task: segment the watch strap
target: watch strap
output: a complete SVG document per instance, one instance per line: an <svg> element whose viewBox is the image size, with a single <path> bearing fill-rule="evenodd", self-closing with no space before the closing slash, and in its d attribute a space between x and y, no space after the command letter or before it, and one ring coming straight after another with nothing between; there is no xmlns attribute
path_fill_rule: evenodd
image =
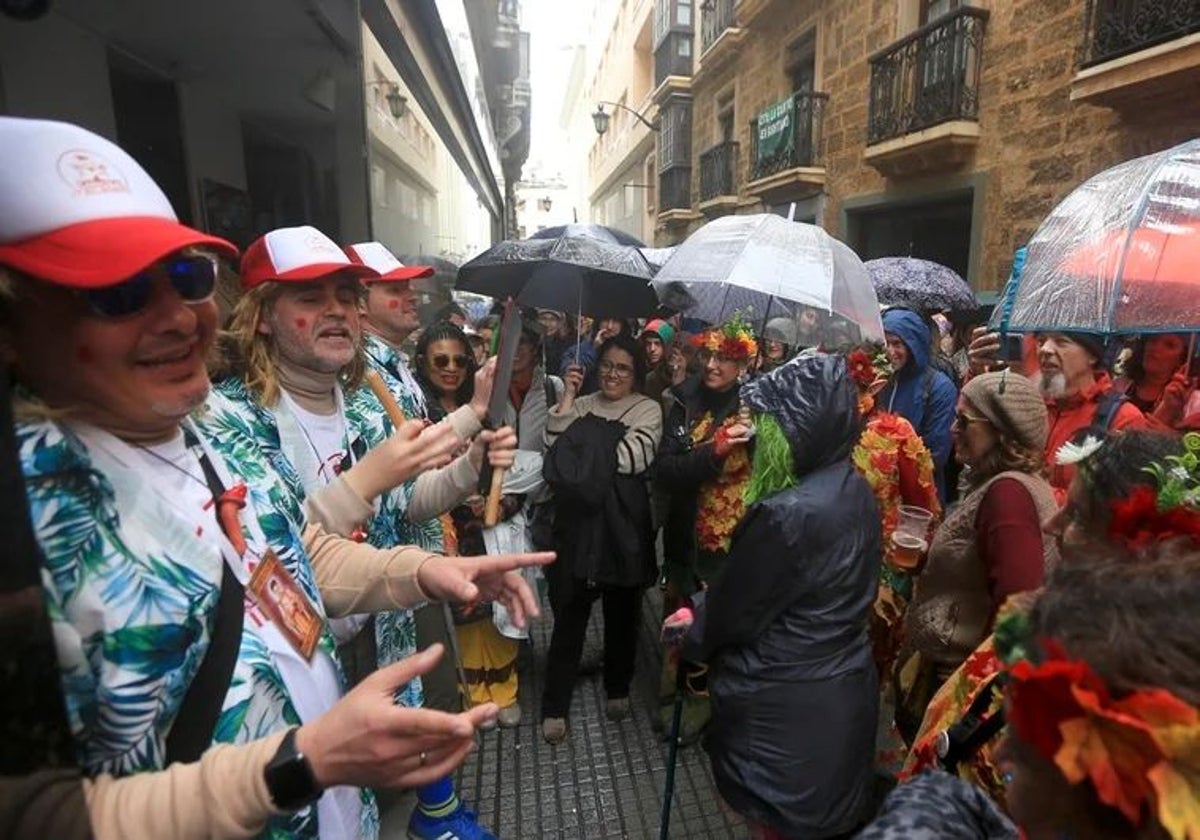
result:
<svg viewBox="0 0 1200 840"><path fill-rule="evenodd" d="M299 810L315 802L323 792L317 781L307 757L296 748L296 735L299 727L293 727L288 731L275 754L264 770L264 776L268 792L274 805L285 812Z"/></svg>

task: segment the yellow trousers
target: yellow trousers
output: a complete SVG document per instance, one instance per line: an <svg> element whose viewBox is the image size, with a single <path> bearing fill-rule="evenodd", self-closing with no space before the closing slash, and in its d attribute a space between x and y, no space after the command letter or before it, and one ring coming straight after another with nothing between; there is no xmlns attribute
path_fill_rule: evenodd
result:
<svg viewBox="0 0 1200 840"><path fill-rule="evenodd" d="M519 643L500 634L491 620L484 619L457 626L456 630L467 684L465 690L472 706L492 702L503 709L517 702L518 683L517 660Z"/></svg>

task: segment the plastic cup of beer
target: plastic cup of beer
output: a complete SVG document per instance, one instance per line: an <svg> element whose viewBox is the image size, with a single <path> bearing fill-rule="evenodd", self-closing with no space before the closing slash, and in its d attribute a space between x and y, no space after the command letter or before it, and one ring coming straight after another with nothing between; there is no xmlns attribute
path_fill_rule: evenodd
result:
<svg viewBox="0 0 1200 840"><path fill-rule="evenodd" d="M892 537L892 562L899 568L911 570L919 567L928 548L929 531L933 521L933 513L921 507L905 505L898 509L898 522Z"/></svg>

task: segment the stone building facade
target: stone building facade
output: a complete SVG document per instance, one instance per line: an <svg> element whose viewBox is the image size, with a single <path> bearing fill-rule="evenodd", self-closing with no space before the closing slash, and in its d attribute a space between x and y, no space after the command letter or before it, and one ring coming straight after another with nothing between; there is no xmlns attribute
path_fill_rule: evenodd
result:
<svg viewBox="0 0 1200 840"><path fill-rule="evenodd" d="M705 0L697 5L692 75L656 75L659 116L683 95L690 106L691 179L687 194L659 208L656 245L676 243L709 218L730 213L775 212L820 224L868 258L904 253L938 260L958 269L982 294L1000 287L1008 275L1014 250L1027 240L1047 213L1078 184L1105 168L1200 135L1200 5L1141 0ZM763 149L771 155L758 155L758 119L764 119ZM671 7L689 0L656 0ZM779 143L781 125L791 142Z"/></svg>

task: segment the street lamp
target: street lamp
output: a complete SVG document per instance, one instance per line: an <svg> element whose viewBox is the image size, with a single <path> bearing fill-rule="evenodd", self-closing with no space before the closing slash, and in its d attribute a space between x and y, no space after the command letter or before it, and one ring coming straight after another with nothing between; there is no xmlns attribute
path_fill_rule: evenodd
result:
<svg viewBox="0 0 1200 840"><path fill-rule="evenodd" d="M602 136L608 131L611 115L604 111L604 105L609 105L616 108L620 108L632 114L646 127L655 132L659 131L659 125L655 122L650 122L640 113L620 103L601 101L592 116L595 129L598 135Z"/></svg>
<svg viewBox="0 0 1200 840"><path fill-rule="evenodd" d="M381 81L374 81L367 84L368 88L378 85L386 85L388 89L388 93L384 97L387 103L390 114L395 119L401 119L407 111L407 98L400 93L399 85L395 82Z"/></svg>

